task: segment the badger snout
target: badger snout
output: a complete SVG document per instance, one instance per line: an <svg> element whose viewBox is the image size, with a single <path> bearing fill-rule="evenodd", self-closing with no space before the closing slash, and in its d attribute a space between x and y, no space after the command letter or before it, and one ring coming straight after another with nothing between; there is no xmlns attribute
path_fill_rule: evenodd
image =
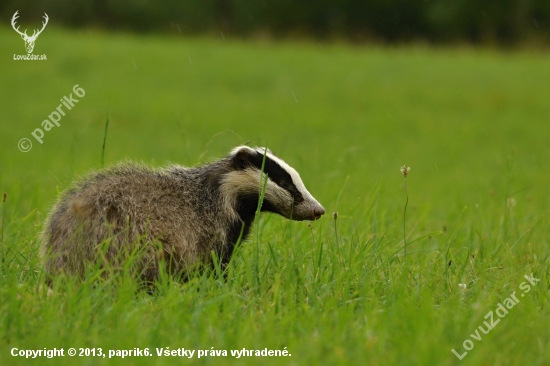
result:
<svg viewBox="0 0 550 366"><path fill-rule="evenodd" d="M325 213L325 209L320 205L316 206L318 207L314 207L313 212L314 220L316 220L320 218Z"/></svg>
<svg viewBox="0 0 550 366"><path fill-rule="evenodd" d="M302 204L295 207L294 211L291 218L296 221L302 221L306 220L309 221L313 221L318 219L325 213L325 209L319 203L315 202L315 203Z"/></svg>

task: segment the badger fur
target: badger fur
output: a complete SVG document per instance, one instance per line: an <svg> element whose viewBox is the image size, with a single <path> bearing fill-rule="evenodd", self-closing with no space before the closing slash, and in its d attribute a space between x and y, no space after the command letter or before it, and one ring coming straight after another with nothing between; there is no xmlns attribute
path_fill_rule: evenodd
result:
<svg viewBox="0 0 550 366"><path fill-rule="evenodd" d="M260 182L262 165L267 180L261 211L276 213L292 220L316 220L324 214L325 210L306 189L298 173L268 149L239 146L223 159L192 169L174 165L159 170L133 163L125 163L91 174L63 193L46 220L42 234L41 253L49 279L61 273L83 277L87 265L123 267L125 258L131 253L138 253L137 270L141 279L148 282L156 281L162 262L170 273L184 275L192 266L211 263L213 251L223 265L229 262L235 244L240 238L245 239L254 220L265 178Z"/></svg>

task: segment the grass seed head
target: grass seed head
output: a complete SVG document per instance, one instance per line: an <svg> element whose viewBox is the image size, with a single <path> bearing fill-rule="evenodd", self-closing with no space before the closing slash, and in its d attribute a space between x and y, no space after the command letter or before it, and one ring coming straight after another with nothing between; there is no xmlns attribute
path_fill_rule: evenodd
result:
<svg viewBox="0 0 550 366"><path fill-rule="evenodd" d="M405 178L406 178L411 168L405 165L401 167L400 170L404 177Z"/></svg>

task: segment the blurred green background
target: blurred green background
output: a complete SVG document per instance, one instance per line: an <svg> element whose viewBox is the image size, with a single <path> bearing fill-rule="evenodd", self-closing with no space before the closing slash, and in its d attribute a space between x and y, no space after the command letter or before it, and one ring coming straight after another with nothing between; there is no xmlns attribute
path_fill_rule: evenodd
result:
<svg viewBox="0 0 550 366"><path fill-rule="evenodd" d="M141 32L156 31L177 31L186 34L208 33L247 36L260 34L281 37L305 36L320 38L343 37L358 41L370 39L395 42L415 40L425 40L439 42L460 41L507 44L515 44L527 41L547 41L550 28L550 3L546 0L333 0L307 1L279 0L189 0L185 1L169 0L160 1L146 0L133 1L123 0L4 0L0 5L0 17L6 19L17 10L31 17L40 17L45 10L58 24L74 27L98 27L112 29L128 29Z"/></svg>
<svg viewBox="0 0 550 366"><path fill-rule="evenodd" d="M336 196L349 175L348 197L360 196L376 182L393 182L399 188L399 167L405 163L413 167L412 176L424 177L415 196L443 212L459 198L461 206L497 190L505 200L509 159L522 174L516 174L516 189L545 189L537 183L546 179L549 104L547 100L547 87L550 76L547 53L534 50L514 53L488 49L413 46L389 47L359 47L340 42L323 43L304 41L266 42L205 37L189 38L179 35L141 35L61 30L52 26L38 38L35 54L47 53L48 61L15 61L6 57L2 61L2 115L3 183L39 176L41 194L30 196L34 200L51 200L51 184L64 188L76 173L99 167L106 116L111 116L106 149L107 164L126 158L162 165L168 160L191 166L226 154L233 146L244 143L268 146L298 169L313 193ZM46 132L41 145L30 135L78 84L87 93L51 132ZM11 30L3 28L0 34L3 46L11 53L24 53L23 41ZM34 148L25 154L16 147L21 138L30 138ZM42 202L34 202L31 207L41 207ZM338 209L329 201L328 210ZM546 200L534 200L533 204L542 204ZM410 185L420 184L415 178Z"/></svg>

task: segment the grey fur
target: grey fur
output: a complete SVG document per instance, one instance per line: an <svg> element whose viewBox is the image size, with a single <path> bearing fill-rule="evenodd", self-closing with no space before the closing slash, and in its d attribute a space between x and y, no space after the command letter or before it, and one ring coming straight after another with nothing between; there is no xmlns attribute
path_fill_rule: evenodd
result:
<svg viewBox="0 0 550 366"><path fill-rule="evenodd" d="M234 149L226 158L195 168L187 168L175 165L162 169L154 169L143 165L127 162L92 174L79 181L71 188L62 194L46 221L43 229L41 253L49 279L61 273L83 277L87 265L100 263L102 267L122 268L130 252L139 253L135 268L142 280L153 281L158 278L160 264L165 262L170 273L184 275L194 266L211 263L211 251L215 252L223 263L228 263L235 243L241 234L245 238L253 221L255 208L257 204L260 171L246 160L260 150L244 146ZM264 203L272 211L297 220L311 220L319 218L325 211L322 207L299 182L306 194L306 200L298 205L299 218L291 215L294 208L292 195L269 180ZM300 179L294 170L293 180Z"/></svg>

